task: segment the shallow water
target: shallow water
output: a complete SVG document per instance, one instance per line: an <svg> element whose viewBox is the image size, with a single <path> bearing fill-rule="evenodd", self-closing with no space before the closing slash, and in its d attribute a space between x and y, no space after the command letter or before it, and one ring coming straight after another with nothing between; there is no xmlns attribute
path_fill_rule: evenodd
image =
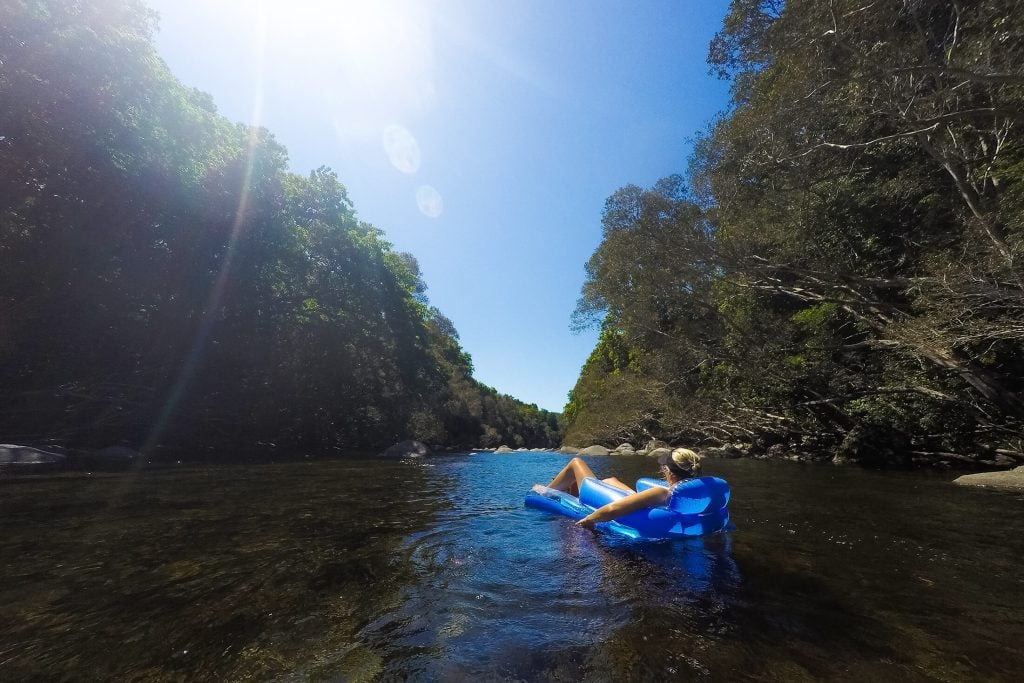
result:
<svg viewBox="0 0 1024 683"><path fill-rule="evenodd" d="M344 460L241 467L164 469L124 474L80 474L0 480L0 680L587 680L1018 680L1024 672L1024 580L1018 566L1024 555L1024 496L953 487L950 476L757 461L706 461L706 473L725 477L733 486L731 533L685 542L636 543L575 528L569 520L522 507L529 485L548 480L567 459L548 452L444 457L406 462ZM597 474L631 480L655 473L645 457L588 458Z"/></svg>

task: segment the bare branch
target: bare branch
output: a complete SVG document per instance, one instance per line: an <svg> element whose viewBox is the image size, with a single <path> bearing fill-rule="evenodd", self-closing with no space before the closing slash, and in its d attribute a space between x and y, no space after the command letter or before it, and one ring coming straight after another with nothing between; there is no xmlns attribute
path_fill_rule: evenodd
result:
<svg viewBox="0 0 1024 683"><path fill-rule="evenodd" d="M946 65L937 66L931 65L919 65L907 67L890 68L891 73L920 73L943 77L962 79L971 82L995 85L1002 85L1019 86L1024 85L1024 76L1018 74L993 72L989 73L980 73Z"/></svg>

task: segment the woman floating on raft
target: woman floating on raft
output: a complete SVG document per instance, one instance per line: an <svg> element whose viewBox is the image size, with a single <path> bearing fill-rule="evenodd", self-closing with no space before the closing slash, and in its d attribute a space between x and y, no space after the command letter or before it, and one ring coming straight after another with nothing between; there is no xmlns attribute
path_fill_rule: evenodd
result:
<svg viewBox="0 0 1024 683"><path fill-rule="evenodd" d="M601 528L635 538L673 538L695 536L721 531L728 526L728 512L729 486L724 480L714 477L698 477L701 469L700 456L691 449L679 448L658 458L664 480L640 479L635 490L613 477L600 480L581 458L575 457L557 474L547 486L535 485L525 501L526 505L577 518L577 525L587 528Z"/></svg>

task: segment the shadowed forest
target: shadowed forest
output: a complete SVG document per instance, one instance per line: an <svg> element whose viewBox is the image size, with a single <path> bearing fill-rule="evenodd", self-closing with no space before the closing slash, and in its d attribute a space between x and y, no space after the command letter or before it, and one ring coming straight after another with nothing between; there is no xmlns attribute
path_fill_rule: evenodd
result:
<svg viewBox="0 0 1024 683"><path fill-rule="evenodd" d="M520 402L472 379L472 362L450 321L429 303L415 256L394 251L379 229L360 220L339 178L327 167L303 177L289 171L287 152L267 130L233 123L218 114L210 96L180 84L153 50L156 17L136 0L85 2L14 0L0 6L0 328L0 432L10 441L89 447L123 443L149 452L158 445L177 452L226 447L241 453L268 448L374 448L406 438L456 446L552 446L560 441L557 415Z"/></svg>
<svg viewBox="0 0 1024 683"><path fill-rule="evenodd" d="M1024 344L1024 70L1024 15L1016 2L835 2L734 0L723 27L709 47L709 67L732 84L732 106L697 139L686 176L670 177L650 188L624 187L607 200L602 242L590 260L575 323L601 326L601 339L587 362L565 410L568 444L643 442L651 437L735 448L756 455L792 454L868 463L1008 466L1024 462Z"/></svg>

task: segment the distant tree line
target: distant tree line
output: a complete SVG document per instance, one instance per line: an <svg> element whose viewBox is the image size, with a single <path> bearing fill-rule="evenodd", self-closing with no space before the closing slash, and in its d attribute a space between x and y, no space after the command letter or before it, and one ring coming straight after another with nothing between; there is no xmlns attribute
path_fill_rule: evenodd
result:
<svg viewBox="0 0 1024 683"><path fill-rule="evenodd" d="M226 447L374 448L409 437L440 444L549 446L560 442L557 415L514 400L476 382L453 325L428 303L414 256L393 251L380 230L358 219L341 181L326 167L304 177L287 171L287 152L265 129L232 123L217 113L210 96L178 83L153 48L156 17L137 0L10 0L0 6L0 358L0 440L33 443L53 441L70 445L128 444L150 449L159 444L182 450Z"/></svg>
<svg viewBox="0 0 1024 683"><path fill-rule="evenodd" d="M1005 466L1024 462L1024 16L1016 2L734 0L722 29L710 46L710 67L732 82L732 105L697 142L686 178L671 177L646 190L631 185L616 192L604 207L603 240L589 262L576 322L601 325L601 337L565 407L568 443L654 438L714 444L741 442L754 452L817 453L874 463L976 463Z"/></svg>

